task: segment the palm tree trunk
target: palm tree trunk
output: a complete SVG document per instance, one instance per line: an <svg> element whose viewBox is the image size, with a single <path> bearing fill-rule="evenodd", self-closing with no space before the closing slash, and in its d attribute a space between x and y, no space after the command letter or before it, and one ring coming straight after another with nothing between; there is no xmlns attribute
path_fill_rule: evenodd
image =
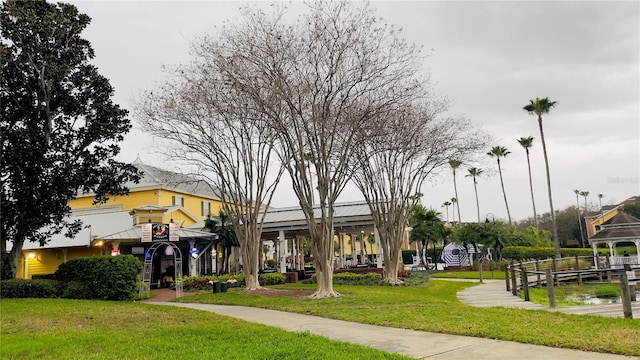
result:
<svg viewBox="0 0 640 360"><path fill-rule="evenodd" d="M546 174L551 217L552 223L552 233L554 242L555 254L556 258L561 258L560 242L559 240L556 221L556 217L553 206L551 185L550 176L549 165L543 129L542 118L539 114L538 119L539 129L541 137L543 152L545 163Z"/></svg>
<svg viewBox="0 0 640 360"><path fill-rule="evenodd" d="M530 190L533 209L534 219L534 224L537 230L538 229L539 229L538 225L537 214L535 204L534 194L533 189L532 178L530 162L530 158L528 149L524 149L526 150L526 154L528 167L528 173L530 186Z"/></svg>
<svg viewBox="0 0 640 360"><path fill-rule="evenodd" d="M460 208L459 203L459 199L457 189L456 176L455 169L455 167L453 171L454 179L454 191L456 199L457 204L458 222L459 223L461 223ZM455 216L456 215L452 216L455 217Z"/></svg>
<svg viewBox="0 0 640 360"><path fill-rule="evenodd" d="M580 238L581 247L584 247L584 240L585 242L584 236L584 232L583 230L581 217L582 217L579 204L579 196L580 195L576 194L576 205L577 203L576 210L577 208L579 227L580 231L581 239Z"/></svg>
<svg viewBox="0 0 640 360"><path fill-rule="evenodd" d="M477 215L478 223L480 223L480 215L479 202L477 188L477 184L474 177L474 188L476 201L477 209Z"/></svg>
<svg viewBox="0 0 640 360"><path fill-rule="evenodd" d="M505 190L504 187L503 178L500 165L500 160L498 157L498 160L497 160L500 178L502 191L508 216L509 225L512 226L512 221L509 208Z"/></svg>

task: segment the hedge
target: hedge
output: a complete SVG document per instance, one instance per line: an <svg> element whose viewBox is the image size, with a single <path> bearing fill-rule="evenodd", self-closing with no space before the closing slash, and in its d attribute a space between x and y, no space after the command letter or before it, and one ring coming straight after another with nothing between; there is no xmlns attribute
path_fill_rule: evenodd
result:
<svg viewBox="0 0 640 360"><path fill-rule="evenodd" d="M142 270L142 265L138 259L130 255L121 255L119 256L97 256L72 259L60 265L55 274L57 280L64 284L63 297L71 298L110 300L132 300L137 292L137 279Z"/></svg>
<svg viewBox="0 0 640 360"><path fill-rule="evenodd" d="M333 285L383 285L382 276L378 273L373 273L375 272L361 274L357 274L348 272L342 273L337 273L333 275ZM303 280L303 283L308 284L317 284L316 274L313 274L310 279Z"/></svg>
<svg viewBox="0 0 640 360"><path fill-rule="evenodd" d="M226 282L229 280L235 280L235 283L229 283L228 287L241 287L245 285L244 274L225 274L217 276L213 275L205 276L197 276L185 277L183 280L183 290L188 291L211 290L213 286L210 282L218 281L221 282ZM265 286L279 284L284 284L286 278L284 274L280 273L267 273L259 275L259 284Z"/></svg>
<svg viewBox="0 0 640 360"><path fill-rule="evenodd" d="M57 280L43 279L11 279L0 281L0 298L56 298L60 297L61 291L61 285Z"/></svg>
<svg viewBox="0 0 640 360"><path fill-rule="evenodd" d="M552 247L533 247L512 246L506 247L502 250L502 258L506 260L520 261L533 260L541 260L555 257L555 249ZM591 248L561 248L561 257L588 256L592 256L593 252ZM608 254L607 249L597 249L602 256Z"/></svg>

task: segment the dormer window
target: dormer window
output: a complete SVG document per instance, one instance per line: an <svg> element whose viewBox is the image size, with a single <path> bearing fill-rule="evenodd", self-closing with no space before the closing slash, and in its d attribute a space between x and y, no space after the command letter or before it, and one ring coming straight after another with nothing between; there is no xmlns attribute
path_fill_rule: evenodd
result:
<svg viewBox="0 0 640 360"><path fill-rule="evenodd" d="M172 196L172 205L176 206L180 206L184 207L184 198L181 196L179 196L175 195L177 196Z"/></svg>
<svg viewBox="0 0 640 360"><path fill-rule="evenodd" d="M210 202L208 201L201 201L201 215L205 217L210 215Z"/></svg>

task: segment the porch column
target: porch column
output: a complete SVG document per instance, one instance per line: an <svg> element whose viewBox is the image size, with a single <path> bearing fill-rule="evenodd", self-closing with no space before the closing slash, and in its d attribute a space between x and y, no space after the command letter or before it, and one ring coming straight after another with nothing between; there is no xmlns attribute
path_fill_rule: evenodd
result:
<svg viewBox="0 0 640 360"><path fill-rule="evenodd" d="M595 269L599 269L599 255L597 249L597 245L594 241L594 243L592 243L592 248L594 259Z"/></svg>
<svg viewBox="0 0 640 360"><path fill-rule="evenodd" d="M352 257L351 262L351 266L355 266L358 264L358 260L355 247L355 243L356 239L354 235L353 234L349 234L350 238L351 255Z"/></svg>
<svg viewBox="0 0 640 360"><path fill-rule="evenodd" d="M189 271L189 275L191 276L195 276L199 274L196 274L196 261L190 253L188 257ZM189 240L188 241L189 245L189 249L191 249L195 248L195 239L191 239Z"/></svg>
<svg viewBox="0 0 640 360"><path fill-rule="evenodd" d="M362 230L360 234L360 245L361 261L363 265L366 264L365 257L365 256L366 250L365 252L366 246L364 238L364 231Z"/></svg>
<svg viewBox="0 0 640 360"><path fill-rule="evenodd" d="M640 264L640 239L635 239L634 242L636 246L636 264Z"/></svg>
<svg viewBox="0 0 640 360"><path fill-rule="evenodd" d="M344 268L346 265L345 260L346 262L345 255L344 242L345 232L344 234L343 232L338 234L339 246L339 268Z"/></svg>
<svg viewBox="0 0 640 360"><path fill-rule="evenodd" d="M383 266L383 252L381 246L380 237L379 232L376 226L374 226L374 234L376 249L376 255L377 253L376 260L377 268L382 268Z"/></svg>
<svg viewBox="0 0 640 360"><path fill-rule="evenodd" d="M280 230L278 239L279 245L278 247L279 253L280 273L286 273L286 244L285 235L283 230Z"/></svg>
<svg viewBox="0 0 640 360"><path fill-rule="evenodd" d="M607 244L610 250L610 256L614 256L614 254L615 256L613 247L614 243L610 241L608 242L607 243Z"/></svg>

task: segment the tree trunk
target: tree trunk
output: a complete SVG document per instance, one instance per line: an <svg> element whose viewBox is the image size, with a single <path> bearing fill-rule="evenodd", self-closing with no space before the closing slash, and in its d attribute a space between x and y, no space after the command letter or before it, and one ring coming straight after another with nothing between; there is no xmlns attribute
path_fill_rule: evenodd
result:
<svg viewBox="0 0 640 360"><path fill-rule="evenodd" d="M542 118L539 114L538 118L539 130L540 132L544 158L545 162L546 175L551 218L552 222L552 232L554 243L555 254L556 258L561 258L560 242L559 240L556 221L556 218L553 205L549 165L543 129Z"/></svg>
<svg viewBox="0 0 640 360"><path fill-rule="evenodd" d="M461 224L461 219L459 201L457 189L456 176L455 168L453 169L454 181L454 191L456 199L458 216L458 223Z"/></svg>
<svg viewBox="0 0 640 360"><path fill-rule="evenodd" d="M480 215L479 202L477 188L477 184L475 178L473 179L474 183L474 188L476 201L477 209L477 215L478 223L480 223Z"/></svg>
<svg viewBox="0 0 640 360"><path fill-rule="evenodd" d="M504 199L507 212L508 216L509 225L512 226L512 221L509 208L505 189L504 188L503 178L500 165L500 160L499 157L497 161L498 165L499 173L501 183L501 187L503 194Z"/></svg>
<svg viewBox="0 0 640 360"><path fill-rule="evenodd" d="M579 201L579 197L577 193L576 195L576 202L577 206L576 206L578 217L578 221L579 225L580 233L581 238L580 239L581 247L584 247L585 240L584 237L584 232L583 230L581 217L582 217L580 210Z"/></svg>
<svg viewBox="0 0 640 360"><path fill-rule="evenodd" d="M311 238L312 243L311 246L315 264L317 286L317 290L308 298L327 298L341 296L333 288L333 240L334 234L332 222L328 222L322 221L320 228L320 234L313 234Z"/></svg>
<svg viewBox="0 0 640 360"><path fill-rule="evenodd" d="M258 270L260 247L261 242L260 240L260 236L256 236L258 231L250 226L244 229L246 232L242 239L241 244L243 263L243 272L245 280L245 291L250 291L263 289L259 283Z"/></svg>
<svg viewBox="0 0 640 360"><path fill-rule="evenodd" d="M537 230L538 229L539 229L538 225L537 214L535 204L534 194L533 189L532 176L531 172L530 159L529 152L528 148L525 148L527 160L528 168L528 172L530 188L531 197L533 209L534 219L534 224Z"/></svg>

